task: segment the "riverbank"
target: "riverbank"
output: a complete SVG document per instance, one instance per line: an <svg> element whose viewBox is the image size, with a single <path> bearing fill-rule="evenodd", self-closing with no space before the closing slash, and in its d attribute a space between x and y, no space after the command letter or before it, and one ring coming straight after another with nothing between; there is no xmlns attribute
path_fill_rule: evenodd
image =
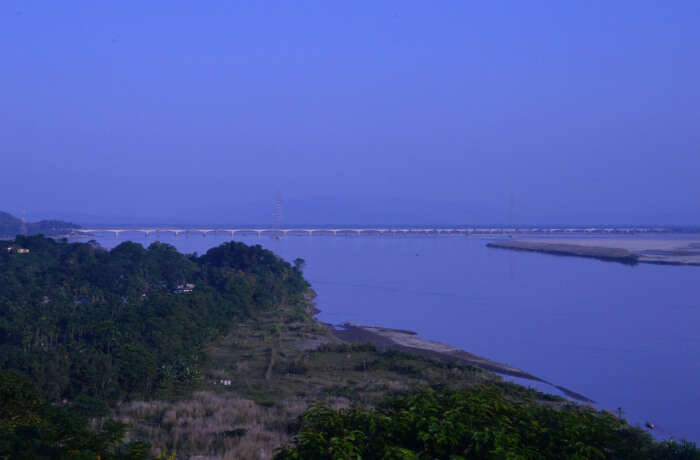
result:
<svg viewBox="0 0 700 460"><path fill-rule="evenodd" d="M404 352L442 361L450 361L473 366L495 373L543 383L559 390L567 396L580 402L593 403L591 399L581 394L554 384L520 369L479 356L445 344L420 338L415 332L409 331L370 326L364 326L345 323L338 327L326 325L336 338L346 343L355 344L371 343L383 351L392 350Z"/></svg>
<svg viewBox="0 0 700 460"><path fill-rule="evenodd" d="M566 239L562 238L557 240L507 240L490 242L485 246L492 248L536 252L566 256L584 257L633 265L640 263L675 265L700 266L700 241L690 240L683 241L679 240L616 239L576 238Z"/></svg>
<svg viewBox="0 0 700 460"><path fill-rule="evenodd" d="M663 265L628 265L496 250L485 247L497 237L419 237L315 238L291 237L281 240L245 236L236 239L251 245L260 244L289 260L302 256L307 262L304 274L318 292L319 319L325 323L375 325L418 331L419 335L513 366L576 391L596 401L599 408L614 410L621 406L631 423L653 422L664 434L700 442L696 420L698 408L696 382L700 381L700 369L690 365L700 351L696 332L699 316L695 268ZM287 343L275 360L279 370L291 360L293 370L311 368L295 382L284 373L270 391L265 391L277 374L263 380L269 364L270 329L273 325L265 322L257 329L269 339L266 345L241 331L234 359L221 364L222 378L250 382L240 390L246 397L264 402L305 391L313 399L324 392L355 394L371 403L380 399L379 385L430 385L440 382L438 372L421 359L401 358L401 366L410 364L421 369L421 376L395 373L396 363L381 359L390 369L381 369L381 381L376 380L377 370L355 371L380 358L354 351L348 354L312 351L328 336L297 338L284 321L278 321L286 339L300 341ZM515 239L622 247L634 252L650 246L650 240L667 240L666 248L678 247L690 240L700 241L700 235L687 233L660 235L520 235ZM161 241L176 246L181 252L202 254L231 238L220 234L187 238L161 234ZM96 238L107 249L128 239L148 247L155 238L121 234L118 239L111 235ZM297 352L286 352L293 345L308 352L308 358L297 360ZM248 372L231 373L229 366L250 367ZM465 373L465 379L488 377L483 373ZM507 377L527 387L531 381ZM533 381L533 387L549 393L545 386ZM217 386L233 395L240 395L230 387ZM365 376L373 382L369 389L364 389ZM661 387L673 393L672 401ZM426 372L436 377L423 378Z"/></svg>

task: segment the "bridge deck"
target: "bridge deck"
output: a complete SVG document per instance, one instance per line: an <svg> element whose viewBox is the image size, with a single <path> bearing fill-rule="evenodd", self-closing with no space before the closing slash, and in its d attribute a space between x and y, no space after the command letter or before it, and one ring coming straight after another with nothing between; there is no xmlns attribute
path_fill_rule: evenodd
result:
<svg viewBox="0 0 700 460"><path fill-rule="evenodd" d="M122 227L118 228L82 228L73 230L73 236L85 236L103 233L111 233L118 237L122 233L142 233L148 236L153 233L170 233L176 236L183 234L227 234L233 237L237 234L278 235L311 236L315 234L324 235L352 235L365 236L390 235L477 235L542 234L554 235L559 234L620 234L661 233L670 232L668 228L654 227L527 227L367 227L363 228L351 227L315 227L299 228L295 227L285 228L252 227L244 228L204 228L198 227L186 228L164 227Z"/></svg>

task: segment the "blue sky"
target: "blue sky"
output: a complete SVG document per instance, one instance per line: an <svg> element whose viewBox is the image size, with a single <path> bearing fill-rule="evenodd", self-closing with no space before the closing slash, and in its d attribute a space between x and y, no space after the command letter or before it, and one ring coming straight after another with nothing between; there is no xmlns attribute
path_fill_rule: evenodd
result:
<svg viewBox="0 0 700 460"><path fill-rule="evenodd" d="M7 0L0 3L0 156L0 209L33 218L58 217L85 222L272 223L276 192L282 193L286 223L508 223L512 196L514 223L653 223L700 224L700 1L368 2L295 2L172 1L68 2Z"/></svg>

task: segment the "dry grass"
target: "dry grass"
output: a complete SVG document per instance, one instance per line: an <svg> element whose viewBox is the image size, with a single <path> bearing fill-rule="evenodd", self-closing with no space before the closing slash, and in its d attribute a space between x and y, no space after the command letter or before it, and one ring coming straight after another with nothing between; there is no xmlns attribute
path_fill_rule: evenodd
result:
<svg viewBox="0 0 700 460"><path fill-rule="evenodd" d="M193 393L192 398L175 402L159 401L135 401L123 404L116 409L118 419L132 426L130 437L134 439L149 439L156 454L163 451L184 453L193 458L240 459L267 459L272 457L278 448L289 442L295 429L287 424L297 420L307 407L309 402L300 398L285 399L269 407L265 407L251 400L209 391ZM334 407L347 407L348 401L341 398L331 398L327 401Z"/></svg>
<svg viewBox="0 0 700 460"><path fill-rule="evenodd" d="M348 407L351 400L353 405L372 407L389 393L400 392L427 385L466 386L500 379L492 374L461 366L448 366L422 357L399 354L392 355L369 350L317 350L318 346L340 342L316 321L310 318L305 322L298 322L295 309L280 308L274 311L258 314L253 320L238 322L227 336L207 347L208 365L204 370L203 390L177 401L135 401L122 404L116 410L115 416L130 426L129 439L150 441L155 453L176 451L179 458L216 459L269 459L298 432L300 417L312 401L322 400L335 407ZM232 385L225 386L218 384L221 379L230 380Z"/></svg>

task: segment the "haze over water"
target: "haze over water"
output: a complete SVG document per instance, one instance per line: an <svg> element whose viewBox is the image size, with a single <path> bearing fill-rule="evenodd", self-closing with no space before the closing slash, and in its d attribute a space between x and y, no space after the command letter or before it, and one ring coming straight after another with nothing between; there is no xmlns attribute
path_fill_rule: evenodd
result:
<svg viewBox="0 0 700 460"><path fill-rule="evenodd" d="M307 261L305 274L318 294L319 319L333 324L349 322L413 330L425 338L440 341L522 369L551 382L572 389L596 401L599 407L615 411L620 406L631 423L650 421L657 426L656 435L700 441L700 426L697 422L700 400L697 384L700 380L700 339L697 334L700 318L697 283L700 268L651 265L632 266L586 259L488 249L484 238L448 237L319 237L235 238L248 244L260 244L290 260L300 256ZM175 238L164 233L160 240L175 245L180 251L204 253L207 249L230 239L222 236ZM112 247L125 239L110 236L97 239L104 247ZM146 246L155 239L131 234L127 237Z"/></svg>
<svg viewBox="0 0 700 460"><path fill-rule="evenodd" d="M432 2L426 1L344 2L299 1L287 2L176 1L66 2L3 0L0 4L0 38L2 105L0 112L0 209L35 220L52 217L84 223L245 223L269 221L271 204L276 189L285 193L286 222L404 224L508 223L510 197L514 198L513 222L528 224L700 224L700 129L700 58L700 1Z"/></svg>

